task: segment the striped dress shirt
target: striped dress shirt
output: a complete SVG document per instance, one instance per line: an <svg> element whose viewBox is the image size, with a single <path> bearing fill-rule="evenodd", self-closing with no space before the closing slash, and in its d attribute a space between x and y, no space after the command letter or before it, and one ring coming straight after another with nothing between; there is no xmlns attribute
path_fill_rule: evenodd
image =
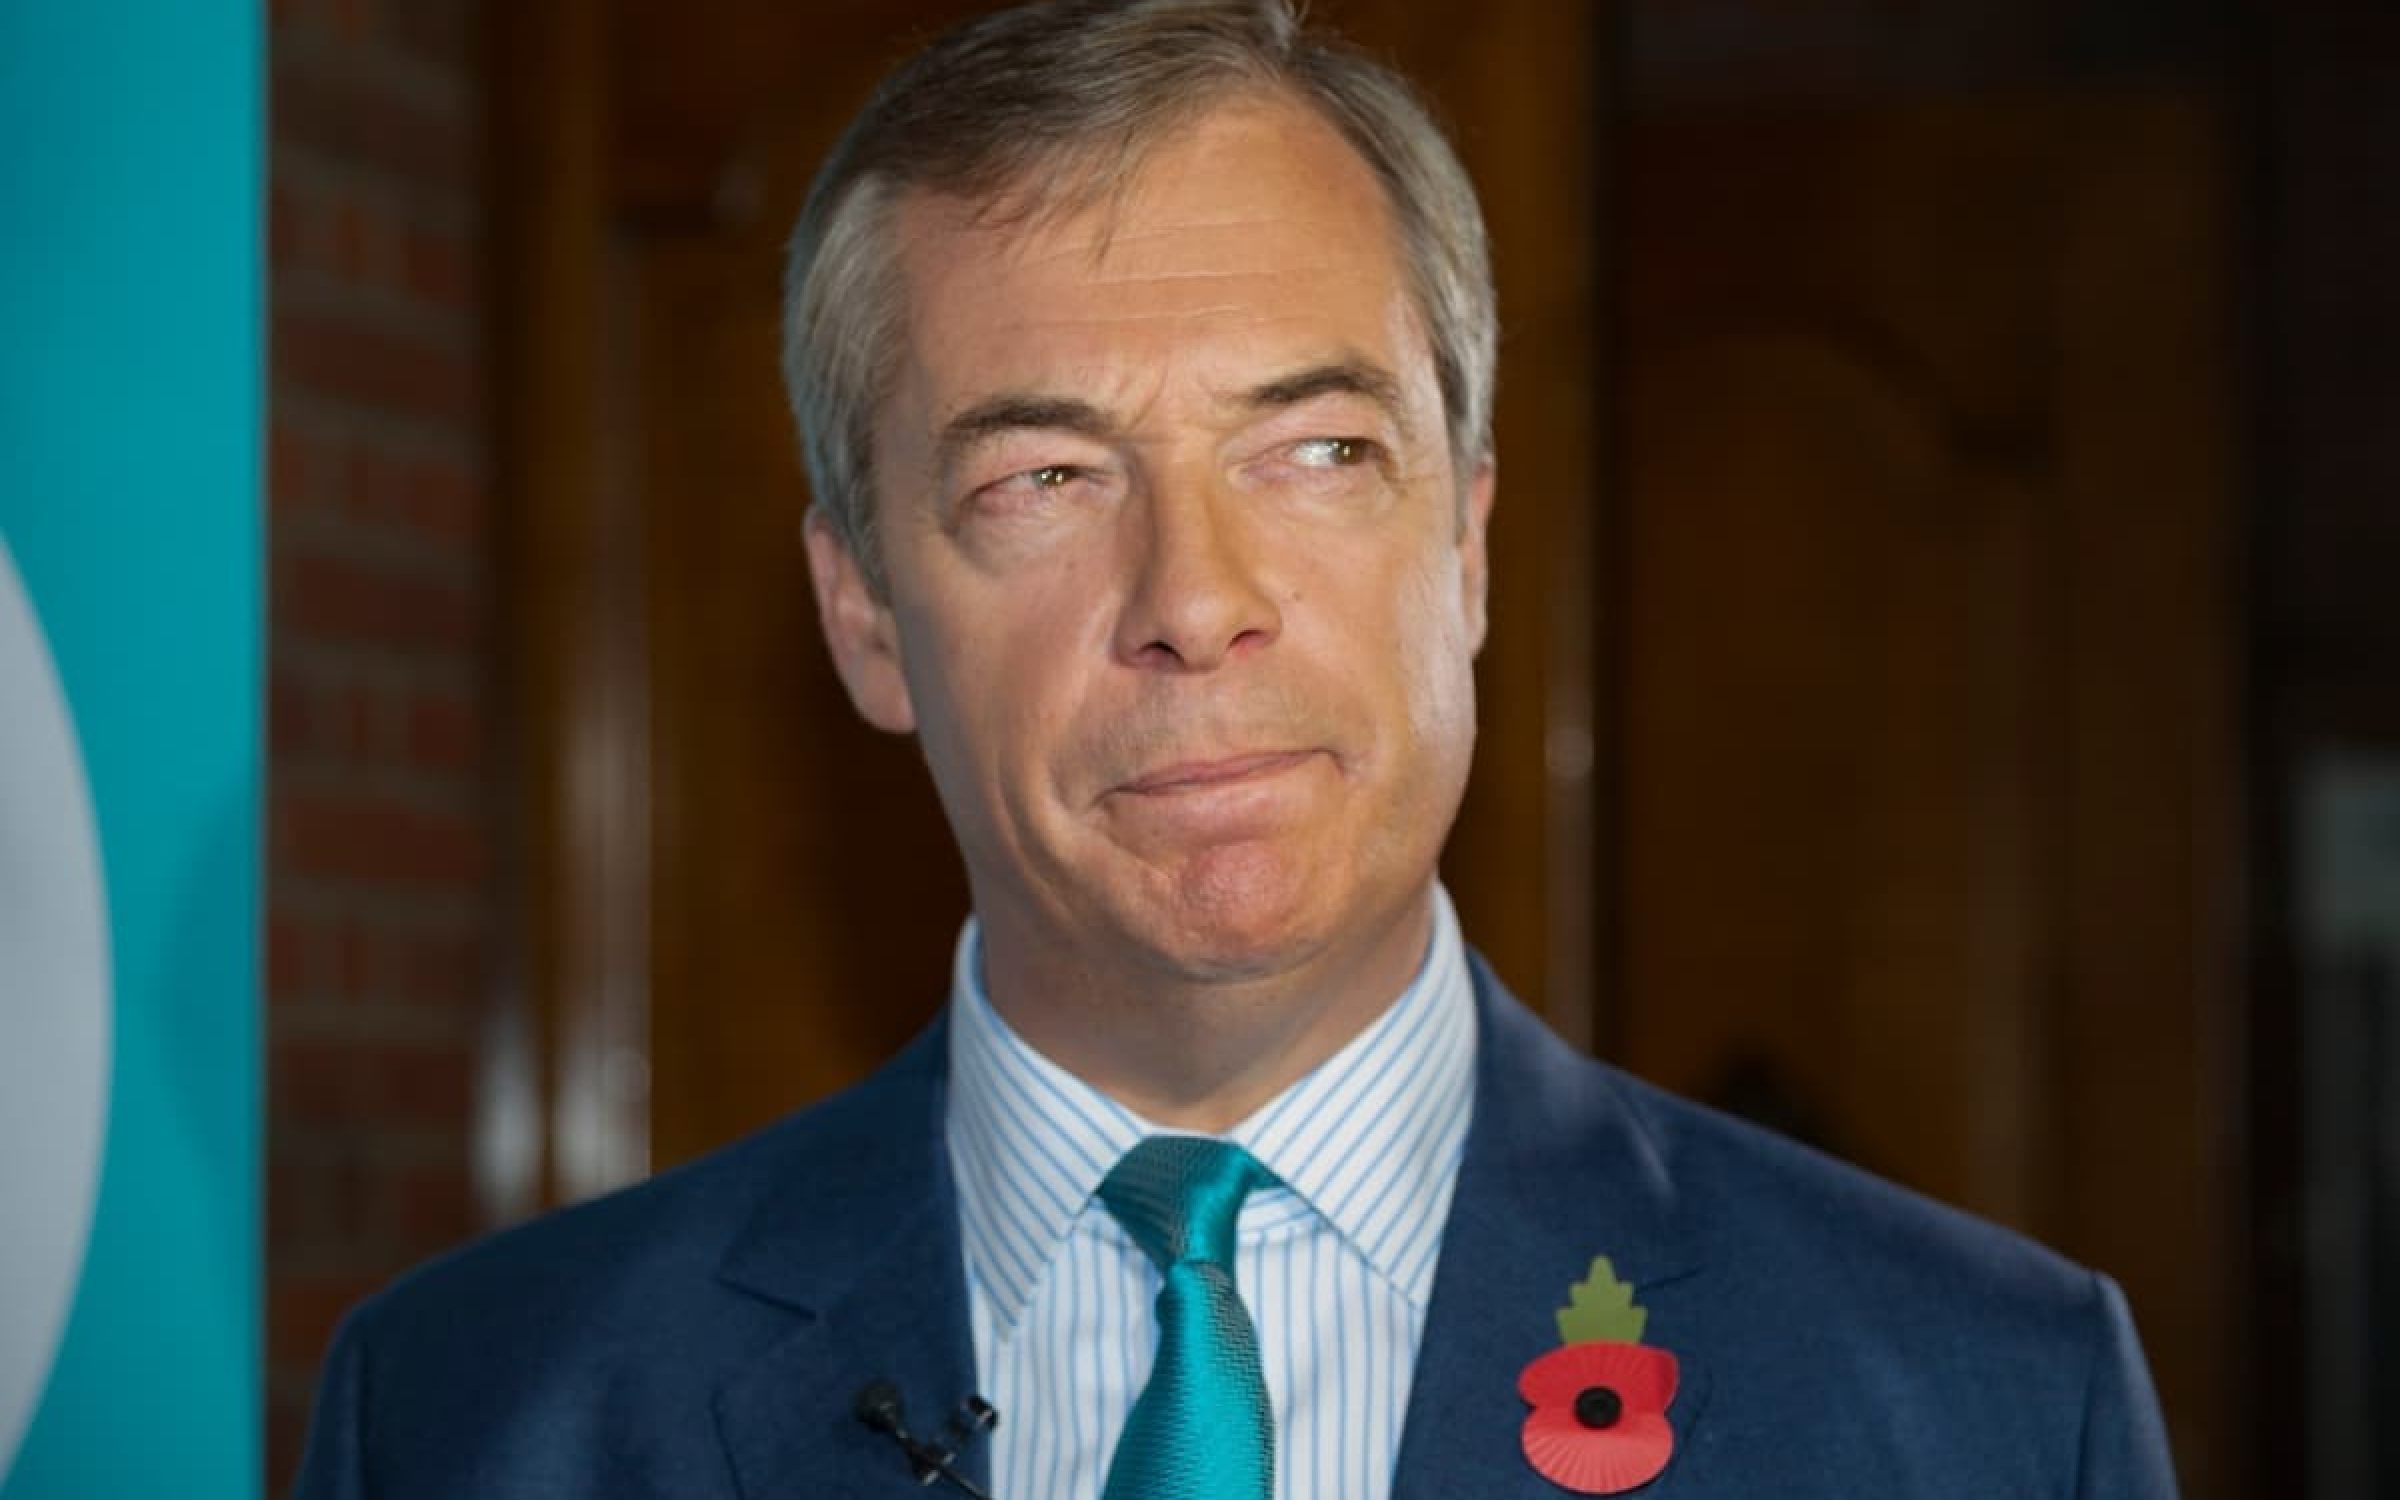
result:
<svg viewBox="0 0 2400 1500"><path fill-rule="evenodd" d="M1255 1321L1275 1425L1277 1500L1384 1500L1390 1487L1437 1258L1471 1111L1475 1039L1472 991L1454 911L1436 886L1432 940L1419 974L1384 1014L1331 1058L1227 1133L1281 1179L1247 1199L1237 1227L1236 1284ZM971 918L960 938L954 970L947 1138L956 1179L978 1386L1002 1414L990 1444L996 1500L1076 1500L1099 1496L1118 1437L1153 1363L1158 1270L1093 1195L1112 1165L1155 1127L1035 1051L996 1014L981 986L979 930Z"/></svg>

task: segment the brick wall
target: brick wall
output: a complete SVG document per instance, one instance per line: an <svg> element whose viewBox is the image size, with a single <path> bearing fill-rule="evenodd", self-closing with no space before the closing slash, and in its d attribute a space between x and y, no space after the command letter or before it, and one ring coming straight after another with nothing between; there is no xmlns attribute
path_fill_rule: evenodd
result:
<svg viewBox="0 0 2400 1500"><path fill-rule="evenodd" d="M267 1218L268 1485L281 1494L297 1461L319 1356L342 1310L398 1271L477 1228L469 1172L475 1050L490 940L491 764L485 729L493 660L480 263L481 44L473 0L276 0L270 13L271 254Z"/></svg>

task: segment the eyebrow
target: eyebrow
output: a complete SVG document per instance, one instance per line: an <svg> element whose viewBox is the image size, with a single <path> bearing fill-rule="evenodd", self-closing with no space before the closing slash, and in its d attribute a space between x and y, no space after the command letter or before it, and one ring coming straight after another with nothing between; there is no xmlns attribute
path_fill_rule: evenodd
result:
<svg viewBox="0 0 2400 1500"><path fill-rule="evenodd" d="M1360 396L1375 404L1404 435L1410 433L1400 383L1395 376L1377 366L1359 360L1342 360L1301 370L1254 387L1240 396L1239 403L1253 410L1268 410L1296 405L1323 395L1344 394Z"/></svg>
<svg viewBox="0 0 2400 1500"><path fill-rule="evenodd" d="M1104 441L1116 432L1116 423L1098 407L1078 399L1006 393L971 406L944 423L936 440L936 458L939 472L951 472L963 455L985 440L1017 431L1040 430L1068 432Z"/></svg>
<svg viewBox="0 0 2400 1500"><path fill-rule="evenodd" d="M1102 442L1118 436L1119 424L1107 411L1077 398L1007 392L971 406L945 421L936 437L937 472L951 473L967 453L989 439L1020 431L1067 432ZM1286 408L1326 395L1355 395L1374 403L1405 437L1412 435L1398 378L1371 363L1340 359L1276 377L1234 395L1231 404L1254 412Z"/></svg>

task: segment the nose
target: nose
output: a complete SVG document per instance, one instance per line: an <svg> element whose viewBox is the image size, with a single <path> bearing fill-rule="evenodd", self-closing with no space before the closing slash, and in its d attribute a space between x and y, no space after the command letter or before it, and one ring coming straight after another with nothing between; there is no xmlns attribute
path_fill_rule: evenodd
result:
<svg viewBox="0 0 2400 1500"><path fill-rule="evenodd" d="M1153 483L1146 501L1129 520L1138 530L1135 572L1116 631L1115 648L1120 661L1148 670L1203 673L1272 642L1281 630L1280 610L1259 569L1263 559L1247 518L1238 514L1240 499L1207 482Z"/></svg>

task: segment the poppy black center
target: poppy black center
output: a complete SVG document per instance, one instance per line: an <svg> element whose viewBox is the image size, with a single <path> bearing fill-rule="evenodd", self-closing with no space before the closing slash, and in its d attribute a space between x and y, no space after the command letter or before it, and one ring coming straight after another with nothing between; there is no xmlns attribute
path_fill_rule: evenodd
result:
<svg viewBox="0 0 2400 1500"><path fill-rule="evenodd" d="M1579 1391L1575 1401L1575 1414L1579 1424L1592 1429L1606 1429L1614 1426L1621 1419L1623 1403L1618 1393L1607 1386L1592 1386Z"/></svg>

